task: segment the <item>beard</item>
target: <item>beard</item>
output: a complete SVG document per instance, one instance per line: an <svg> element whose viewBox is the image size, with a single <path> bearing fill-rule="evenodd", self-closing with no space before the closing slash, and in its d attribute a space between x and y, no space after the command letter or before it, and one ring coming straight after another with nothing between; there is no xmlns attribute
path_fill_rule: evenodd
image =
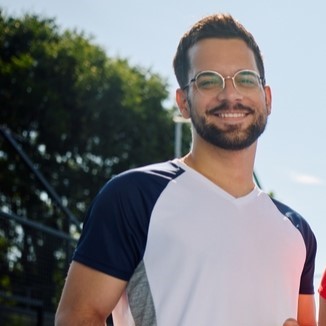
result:
<svg viewBox="0 0 326 326"><path fill-rule="evenodd" d="M191 121L196 132L206 141L214 146L228 150L241 150L247 148L255 142L264 131L267 124L267 114L261 113L257 116L257 119L244 130L242 129L241 124L234 124L226 126L222 129L211 123L207 123L205 116L200 116L192 109L190 101L188 101L190 112ZM251 113L255 111L254 110L239 103L234 108L238 110L244 110ZM228 105L224 103L220 105L220 106L209 111L208 114L219 111L223 112Z"/></svg>

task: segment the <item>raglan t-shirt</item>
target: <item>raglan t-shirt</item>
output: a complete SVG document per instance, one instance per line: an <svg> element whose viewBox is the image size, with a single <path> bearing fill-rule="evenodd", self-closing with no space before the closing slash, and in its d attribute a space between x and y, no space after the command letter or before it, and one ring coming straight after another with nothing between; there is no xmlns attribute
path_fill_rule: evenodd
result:
<svg viewBox="0 0 326 326"><path fill-rule="evenodd" d="M73 257L74 260L107 274L129 282L113 312L114 326L171 326L208 325L247 326L260 325L269 326L282 325L287 318L297 316L297 294L314 294L313 281L316 241L313 233L306 221L295 211L272 198L257 187L244 197L235 198L203 176L178 160L174 160L128 171L113 178L102 188L90 207L78 245Z"/></svg>

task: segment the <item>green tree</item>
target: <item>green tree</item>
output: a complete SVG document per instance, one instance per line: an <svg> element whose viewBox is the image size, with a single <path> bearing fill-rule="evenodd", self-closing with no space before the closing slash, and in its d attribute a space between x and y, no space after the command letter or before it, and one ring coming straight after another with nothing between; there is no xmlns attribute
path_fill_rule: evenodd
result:
<svg viewBox="0 0 326 326"><path fill-rule="evenodd" d="M174 137L173 108L167 109L162 105L168 96L167 83L158 75L141 67L131 67L125 59L108 57L102 48L93 43L93 39L78 31L61 31L54 20L28 14L20 18L10 17L0 11L0 126L9 128L23 149L60 196L61 200L81 221L91 200L106 180L125 169L172 158L174 151ZM70 227L67 218L44 191L33 175L4 139L0 137L0 210L14 213L58 230L70 231ZM65 259L64 250L47 239L39 240L36 235L28 234L13 224L5 236L7 240L1 242L3 248L16 248L21 255L3 270L21 275L27 272L31 275L27 282L38 282L40 273L47 273L53 281L58 261L53 252ZM45 266L34 264L42 256L52 257ZM190 132L184 136L184 143L190 142ZM6 286L11 287L7 279L2 279ZM0 253L0 260L5 256Z"/></svg>
<svg viewBox="0 0 326 326"><path fill-rule="evenodd" d="M100 47L92 44L92 40L81 33L65 31L61 34L53 19L42 19L37 16L27 15L20 19L0 15L0 27L2 31L0 37L0 121L19 137L24 149L76 215L80 216L100 185L113 175L128 168L171 158L173 154L174 130L172 118L173 110L167 110L162 104L168 97L166 83L159 76L139 67L130 67L126 60L109 58ZM6 190L2 191L1 204L18 213L28 214L30 218L39 220L53 227L52 218L54 208L45 203L44 210L40 212L34 206L32 211L28 209L35 200L34 196L40 198L40 192L31 182L27 182L26 174L13 157L9 157L7 149L1 151L1 161L12 166L1 178Z"/></svg>

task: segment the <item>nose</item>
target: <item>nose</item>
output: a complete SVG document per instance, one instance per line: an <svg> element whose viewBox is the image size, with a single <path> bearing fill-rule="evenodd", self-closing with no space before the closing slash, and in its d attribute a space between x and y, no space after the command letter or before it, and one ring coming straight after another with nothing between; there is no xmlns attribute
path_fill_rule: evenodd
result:
<svg viewBox="0 0 326 326"><path fill-rule="evenodd" d="M218 98L221 100L227 100L225 99L232 100L238 100L243 98L243 96L237 89L234 84L232 77L228 76L226 77L225 78L225 85L223 90L218 94Z"/></svg>

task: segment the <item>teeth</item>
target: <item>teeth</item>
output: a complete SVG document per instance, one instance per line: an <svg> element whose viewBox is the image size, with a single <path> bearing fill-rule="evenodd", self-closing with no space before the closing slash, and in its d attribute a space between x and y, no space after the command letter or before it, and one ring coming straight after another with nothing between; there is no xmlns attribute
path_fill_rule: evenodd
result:
<svg viewBox="0 0 326 326"><path fill-rule="evenodd" d="M223 118L240 118L245 116L245 114L243 113L220 113L219 116Z"/></svg>

